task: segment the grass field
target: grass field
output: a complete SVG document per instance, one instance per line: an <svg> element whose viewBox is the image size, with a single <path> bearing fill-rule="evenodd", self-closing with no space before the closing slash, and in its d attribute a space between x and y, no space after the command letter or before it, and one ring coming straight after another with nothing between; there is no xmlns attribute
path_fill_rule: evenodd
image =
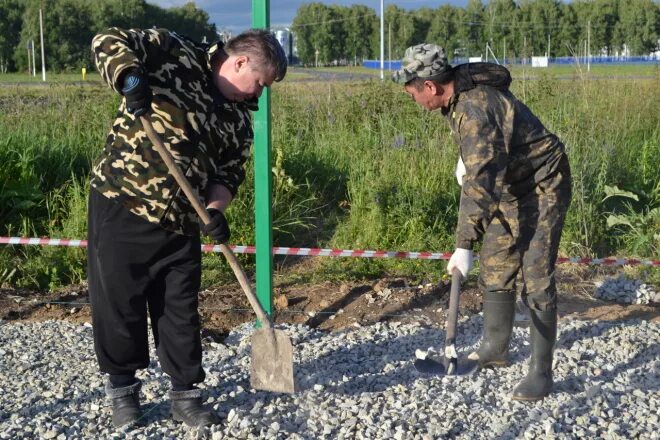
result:
<svg viewBox="0 0 660 440"><path fill-rule="evenodd" d="M565 76L579 75L601 77L599 76L614 77L628 76L633 77L645 76L652 77L660 75L660 62L656 63L622 64L591 64L590 68L580 60L580 64L562 65L552 64L547 68L533 68L529 65L509 65L508 67L511 71L513 76L522 76L524 71L525 76L536 75ZM304 72L308 70L327 72L340 72L347 73L368 74L378 78L380 73L379 69L371 69L359 66L339 67L297 68L296 72ZM385 65L385 74L388 79L393 72L389 68L386 60Z"/></svg>
<svg viewBox="0 0 660 440"><path fill-rule="evenodd" d="M342 248L451 251L460 193L453 174L457 153L445 122L437 115L422 111L396 84L375 82L282 82L273 87L274 242L280 246L330 246ZM621 69L606 71L605 75L654 75L653 79L600 79L594 82L583 76L567 82L549 74L530 81L514 81L513 91L535 111L544 123L564 140L570 157L574 180L574 197L562 241L562 254L591 256L619 255L658 258L660 237L660 120L657 104L660 100L660 79L654 66L635 74ZM79 87L80 75L49 75L49 87L23 86L19 75L0 75L0 235L42 236L84 238L86 234L86 200L89 166L101 150L120 98L100 83L96 74L88 75L89 87ZM64 248L0 248L0 285L53 287L85 279L84 250ZM440 276L438 262L347 259L326 259L318 263L317 277L334 279L377 276L383 273L412 273L432 279ZM228 214L232 228L232 243L254 243L252 213L253 195L252 163L246 180ZM205 256L204 278L206 285L222 280L229 272L218 256ZM305 70L295 69L295 75L308 75ZM631 192L615 194L614 187Z"/></svg>

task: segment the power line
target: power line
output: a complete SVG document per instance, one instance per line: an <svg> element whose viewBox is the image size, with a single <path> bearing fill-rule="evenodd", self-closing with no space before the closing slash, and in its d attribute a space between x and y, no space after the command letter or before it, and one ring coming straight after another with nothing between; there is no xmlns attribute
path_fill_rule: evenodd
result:
<svg viewBox="0 0 660 440"><path fill-rule="evenodd" d="M307 23L299 24L292 24L291 28L303 27L316 25L328 23L341 22L352 20L357 18L361 18L373 16L376 16L375 12L372 14L365 14L357 16L347 17L349 18L337 19L327 20L316 22Z"/></svg>

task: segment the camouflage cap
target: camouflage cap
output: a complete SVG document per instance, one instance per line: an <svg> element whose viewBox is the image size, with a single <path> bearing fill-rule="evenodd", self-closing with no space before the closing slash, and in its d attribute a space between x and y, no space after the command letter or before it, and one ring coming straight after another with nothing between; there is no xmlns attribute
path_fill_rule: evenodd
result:
<svg viewBox="0 0 660 440"><path fill-rule="evenodd" d="M451 65L447 62L447 58L443 48L434 44L423 43L407 48L402 61L402 69L398 71L398 75L399 82L406 83L416 78L427 78L435 76L451 69Z"/></svg>

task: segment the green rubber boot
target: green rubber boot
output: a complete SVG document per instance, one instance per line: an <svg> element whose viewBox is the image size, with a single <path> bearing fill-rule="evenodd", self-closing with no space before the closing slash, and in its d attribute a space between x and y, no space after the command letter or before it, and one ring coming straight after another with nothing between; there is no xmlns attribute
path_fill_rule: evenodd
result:
<svg viewBox="0 0 660 440"><path fill-rule="evenodd" d="M530 401L536 401L541 400L548 395L553 386L552 371L553 350L557 335L557 309L543 312L530 309L532 321L530 327L531 355L527 376L515 387L512 398L515 400Z"/></svg>
<svg viewBox="0 0 660 440"><path fill-rule="evenodd" d="M502 292L485 292L483 305L484 321L483 337L479 349L468 356L468 360L477 361L480 368L505 366L507 364L509 343L511 338L514 320L516 295L514 291L504 291Z"/></svg>

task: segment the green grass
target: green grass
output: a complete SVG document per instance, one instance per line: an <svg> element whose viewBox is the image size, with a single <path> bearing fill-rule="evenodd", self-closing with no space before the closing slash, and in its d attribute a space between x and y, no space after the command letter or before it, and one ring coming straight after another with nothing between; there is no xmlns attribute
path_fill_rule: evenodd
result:
<svg viewBox="0 0 660 440"><path fill-rule="evenodd" d="M276 83L273 93L274 245L376 249L451 251L457 215L459 189L452 174L458 153L443 119L416 106L399 86L388 81L295 83ZM574 197L562 240L562 253L572 255L622 255L657 259L660 248L658 209L660 202L660 127L656 108L660 97L660 80L589 79L561 80L547 73L529 81L514 81L513 92L527 103L546 125L565 141L574 176ZM86 87L58 83L45 87L0 87L0 235L47 236L85 238L87 181L91 161L100 153L120 98L99 83ZM0 247L0 280L13 285L51 287L84 279L84 251L64 248ZM313 279L361 278L389 274L412 274L432 279L441 276L441 262L326 258L318 260ZM248 163L248 176L228 214L235 243L254 243L253 205L253 164ZM204 282L206 286L230 278L230 272L219 256L211 255L204 257ZM615 186L639 194L638 201L605 197L606 186ZM621 224L607 227L607 218L613 214L626 215L634 229ZM251 269L253 257L241 257Z"/></svg>
<svg viewBox="0 0 660 440"><path fill-rule="evenodd" d="M77 82L82 82L83 80L81 72L75 73L56 73L46 72L46 80L44 83L41 70L38 70L36 76L29 75L26 73L10 73L0 74L0 84L23 83L32 83L53 84ZM84 81L92 83L100 83L101 77L96 71L88 69L85 80Z"/></svg>
<svg viewBox="0 0 660 440"><path fill-rule="evenodd" d="M308 70L334 73L338 72L343 73L350 73L371 74L375 76L379 75L379 69L374 69L366 68L362 66L331 66L327 67L319 67L299 68L303 71ZM385 66L386 71L387 69L387 62Z"/></svg>
<svg viewBox="0 0 660 440"><path fill-rule="evenodd" d="M527 75L546 74L554 76L572 76L589 75L598 77L641 76L646 76L653 77L660 74L660 63L654 64L647 63L633 64L616 64L612 65L600 64L591 64L590 68L580 60L580 64L562 65L551 64L548 68L532 68L531 66L515 65L509 67L514 77L521 77L523 72Z"/></svg>

